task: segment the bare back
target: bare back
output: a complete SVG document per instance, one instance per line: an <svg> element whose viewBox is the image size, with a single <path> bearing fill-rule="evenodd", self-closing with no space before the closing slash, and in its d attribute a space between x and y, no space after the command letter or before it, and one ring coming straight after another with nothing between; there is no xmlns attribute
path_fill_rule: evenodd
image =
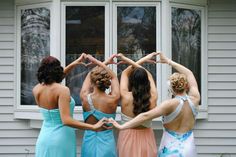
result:
<svg viewBox="0 0 236 157"><path fill-rule="evenodd" d="M93 105L95 109L100 111L106 114L114 114L116 112L117 104L118 99L114 99L112 96L108 95L104 92L100 92L98 93L94 92L90 94L91 99L93 103ZM91 109L87 99L84 99L83 102L83 109L86 113L86 111L90 111ZM98 120L92 115L86 119L86 123L93 124L97 123ZM98 131L105 130L106 129L102 129Z"/></svg>
<svg viewBox="0 0 236 157"><path fill-rule="evenodd" d="M193 129L195 122L195 120L193 112L188 101L184 101L183 106L180 112L175 119L174 119L170 122L162 125L164 126L164 127L170 130L172 130L180 133L184 133L188 131ZM177 107L180 103L180 102L181 101L172 99L172 100L169 101L173 104L170 105L171 111L170 113L174 112Z"/></svg>
<svg viewBox="0 0 236 157"><path fill-rule="evenodd" d="M37 84L33 89L33 92L36 102L38 105L39 106L46 109L54 109L58 108L59 91L62 90L63 86L61 84L57 83L54 83L50 85Z"/></svg>

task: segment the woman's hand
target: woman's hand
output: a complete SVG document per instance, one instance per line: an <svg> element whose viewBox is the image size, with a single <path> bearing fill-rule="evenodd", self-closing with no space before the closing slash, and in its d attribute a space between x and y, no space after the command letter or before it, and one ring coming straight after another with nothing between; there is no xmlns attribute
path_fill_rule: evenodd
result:
<svg viewBox="0 0 236 157"><path fill-rule="evenodd" d="M109 123L113 124L114 127L120 130L124 128L121 127L123 126L121 125L114 120L113 118L109 118Z"/></svg>
<svg viewBox="0 0 236 157"><path fill-rule="evenodd" d="M106 65L113 64L117 64L114 60L115 57L117 57L117 54L113 54L113 55L109 57L106 61L102 62Z"/></svg>
<svg viewBox="0 0 236 157"><path fill-rule="evenodd" d="M170 64L171 60L171 59L168 58L162 53L157 54L160 56L160 60L158 61L157 62L157 63L161 63Z"/></svg>
<svg viewBox="0 0 236 157"><path fill-rule="evenodd" d="M88 54L82 53L80 57L73 62L77 65L82 64L86 66L87 65L83 62L86 60L86 55Z"/></svg>
<svg viewBox="0 0 236 157"><path fill-rule="evenodd" d="M108 121L108 119L104 117L105 118L103 118L100 120L95 124L93 126L92 130L96 131L103 127L103 125L107 123Z"/></svg>
<svg viewBox="0 0 236 157"><path fill-rule="evenodd" d="M149 54L144 57L143 57L146 62L152 63L156 63L156 58L153 58L160 54L160 52L153 52Z"/></svg>
<svg viewBox="0 0 236 157"><path fill-rule="evenodd" d="M133 63L133 61L125 56L121 53L120 53L116 55L116 58L120 60L117 64L131 64L132 61Z"/></svg>

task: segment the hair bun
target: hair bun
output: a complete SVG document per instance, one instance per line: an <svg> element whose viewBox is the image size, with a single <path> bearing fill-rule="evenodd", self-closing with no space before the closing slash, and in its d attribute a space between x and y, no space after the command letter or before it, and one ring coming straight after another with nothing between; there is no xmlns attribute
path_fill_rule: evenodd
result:
<svg viewBox="0 0 236 157"><path fill-rule="evenodd" d="M90 76L91 82L101 90L104 91L110 87L111 83L110 78L111 80L111 77L105 69L100 67L95 67L91 72Z"/></svg>

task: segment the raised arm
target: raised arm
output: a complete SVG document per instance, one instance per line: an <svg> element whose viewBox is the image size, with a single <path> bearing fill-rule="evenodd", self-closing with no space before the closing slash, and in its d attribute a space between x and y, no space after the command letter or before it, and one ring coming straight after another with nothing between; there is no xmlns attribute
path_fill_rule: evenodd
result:
<svg viewBox="0 0 236 157"><path fill-rule="evenodd" d="M194 100L196 105L197 104L198 104L200 100L200 94L198 88L197 82L192 72L192 71L180 64L173 61L165 56L164 54L160 53L160 62L163 63L169 64L171 66L178 71L178 72L186 75L189 87L189 91L188 92L189 96L191 96Z"/></svg>
<svg viewBox="0 0 236 157"><path fill-rule="evenodd" d="M134 67L141 67L140 65L136 63L132 60L124 56L123 54L119 53L118 55L117 53L117 58L121 60L121 62L129 64L131 66L129 66L124 70L122 72L120 80L120 88L121 96L122 100L120 101L123 101L125 97L130 96L126 94L129 92L128 86L129 82L129 79L128 78L131 72Z"/></svg>
<svg viewBox="0 0 236 157"><path fill-rule="evenodd" d="M79 65L84 64L83 61L85 58L86 54L84 53L83 52L79 58L75 60L64 68L64 74L65 76L69 74L73 68L74 68Z"/></svg>
<svg viewBox="0 0 236 157"><path fill-rule="evenodd" d="M113 64L113 58L117 55L113 55L106 61L102 62L98 60L92 56L91 55L87 55L87 57L90 61L99 66L103 68L108 72L111 77L111 89L110 96L114 98L114 99L118 101L118 100L120 96L119 86L119 82L117 77L115 73L106 65L111 64Z"/></svg>
<svg viewBox="0 0 236 157"><path fill-rule="evenodd" d="M126 57L122 54L118 54L118 57L124 62L131 65L132 66L127 67L122 73L121 78L120 90L122 95L125 96L128 91L128 77L133 67L137 67L144 68L146 71L147 72L150 83L151 88L150 93L151 91L151 98L150 100L151 104L151 108L154 108L156 106L157 96L158 95L156 86L152 76L150 72L140 65L146 62L150 62L152 63L156 61L152 60L153 58L154 57L160 53L154 52L149 54L144 57L143 57L136 62Z"/></svg>
<svg viewBox="0 0 236 157"><path fill-rule="evenodd" d="M105 119L103 119L98 122L94 125L89 124L77 121L78 120L73 119L70 115L70 109L69 105L70 101L70 92L68 87L61 87L62 89L60 90L59 99L59 108L62 121L64 125L67 125L71 127L82 129L97 130L102 127L105 122L106 122Z"/></svg>

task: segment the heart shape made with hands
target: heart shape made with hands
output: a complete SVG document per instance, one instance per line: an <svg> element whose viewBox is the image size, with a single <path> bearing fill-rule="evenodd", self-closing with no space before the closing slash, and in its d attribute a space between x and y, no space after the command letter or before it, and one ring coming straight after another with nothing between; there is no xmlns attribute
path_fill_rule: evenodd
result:
<svg viewBox="0 0 236 157"><path fill-rule="evenodd" d="M83 53L77 60L77 62L85 66L86 67L87 67L91 66L95 64L93 60L91 60L91 58L93 56L89 55L92 56L90 57L89 58L87 54Z"/></svg>

